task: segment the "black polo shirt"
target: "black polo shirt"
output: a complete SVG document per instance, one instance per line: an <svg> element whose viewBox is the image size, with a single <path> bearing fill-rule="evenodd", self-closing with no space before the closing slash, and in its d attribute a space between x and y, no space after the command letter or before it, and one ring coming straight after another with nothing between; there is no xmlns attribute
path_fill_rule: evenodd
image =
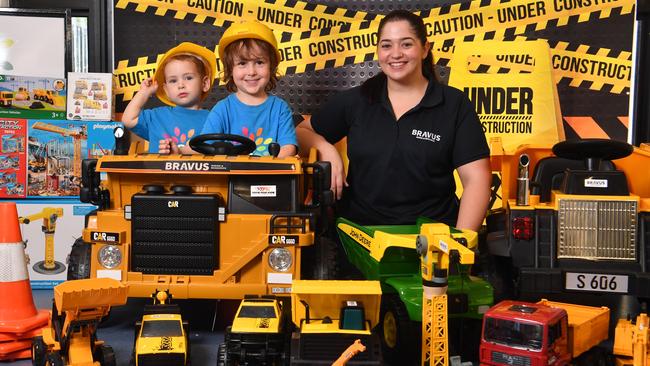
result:
<svg viewBox="0 0 650 366"><path fill-rule="evenodd" d="M347 149L349 168L347 179L349 186L344 190L339 213L343 216L361 224L414 224L418 216L425 216L450 225L456 225L459 203L455 195L454 168L489 156L489 150L478 116L466 96L457 89L434 82L430 82L423 98L418 105L396 120L388 99L385 76L376 85L374 97L362 92L361 87L356 87L340 93L331 98L311 119L314 130L333 144L347 136Z"/></svg>

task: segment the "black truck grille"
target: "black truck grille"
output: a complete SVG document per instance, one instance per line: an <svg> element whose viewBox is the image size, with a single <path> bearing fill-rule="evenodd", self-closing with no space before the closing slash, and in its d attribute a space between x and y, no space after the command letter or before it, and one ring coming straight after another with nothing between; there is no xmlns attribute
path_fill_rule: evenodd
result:
<svg viewBox="0 0 650 366"><path fill-rule="evenodd" d="M218 195L201 195L145 194L137 194L132 197L132 217L131 221L132 237L131 270L148 274L211 275L218 266L218 241L219 235L218 208L224 206L222 198Z"/></svg>
<svg viewBox="0 0 650 366"><path fill-rule="evenodd" d="M185 355L182 353L160 353L158 354L146 354L138 356L138 366L185 366Z"/></svg>

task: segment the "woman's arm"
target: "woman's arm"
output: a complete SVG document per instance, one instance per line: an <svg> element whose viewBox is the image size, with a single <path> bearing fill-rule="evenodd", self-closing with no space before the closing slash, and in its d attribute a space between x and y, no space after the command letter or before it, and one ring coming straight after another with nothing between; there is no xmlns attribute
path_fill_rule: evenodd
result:
<svg viewBox="0 0 650 366"><path fill-rule="evenodd" d="M342 195L343 185L347 186L344 169L343 161L336 148L314 130L309 119L307 119L299 124L296 128L296 134L302 154L308 154L310 149L314 148L318 151L320 160L331 162L331 189L338 200Z"/></svg>
<svg viewBox="0 0 650 366"><path fill-rule="evenodd" d="M463 190L461 199L459 212L456 227L460 229L469 229L477 232L483 221L487 211L490 198L491 175L489 158L484 158L463 165L457 168L458 173L463 186Z"/></svg>

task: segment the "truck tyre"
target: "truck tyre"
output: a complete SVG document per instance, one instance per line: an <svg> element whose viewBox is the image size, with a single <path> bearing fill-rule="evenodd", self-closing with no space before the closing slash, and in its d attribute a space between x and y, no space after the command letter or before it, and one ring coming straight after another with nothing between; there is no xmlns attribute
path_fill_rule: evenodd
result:
<svg viewBox="0 0 650 366"><path fill-rule="evenodd" d="M397 294L384 294L381 299L380 322L380 332L382 348L382 353L385 360L392 364L396 365L400 364L409 365L413 363L421 353L420 350L421 342L418 336L421 332L420 328L416 327L416 323L411 321L404 305Z"/></svg>
<svg viewBox="0 0 650 366"><path fill-rule="evenodd" d="M44 366L46 359L47 347L43 340L43 336L35 336L32 341L32 366Z"/></svg>
<svg viewBox="0 0 650 366"><path fill-rule="evenodd" d="M232 364L231 363L228 357L226 343L221 343L218 348L217 359L217 366L229 366Z"/></svg>
<svg viewBox="0 0 650 366"><path fill-rule="evenodd" d="M47 355L46 366L64 366L63 360L61 355L57 352L53 352Z"/></svg>
<svg viewBox="0 0 650 366"><path fill-rule="evenodd" d="M81 237L76 240L71 249L67 262L68 265L67 280L85 279L90 278L91 252L91 248L90 244L83 241Z"/></svg>
<svg viewBox="0 0 650 366"><path fill-rule="evenodd" d="M302 248L303 259L301 265L302 279L318 280L337 279L339 275L339 263L338 242L324 236L320 236L318 241L311 246Z"/></svg>
<svg viewBox="0 0 650 366"><path fill-rule="evenodd" d="M102 345L101 348L98 348L95 355L95 361L99 362L101 366L116 366L116 362L115 355L114 351L112 347L106 345Z"/></svg>

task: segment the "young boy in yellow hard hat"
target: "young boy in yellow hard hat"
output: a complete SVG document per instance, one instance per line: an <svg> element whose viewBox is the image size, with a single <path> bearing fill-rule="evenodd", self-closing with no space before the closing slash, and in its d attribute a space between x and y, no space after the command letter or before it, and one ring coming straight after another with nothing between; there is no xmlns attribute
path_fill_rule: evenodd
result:
<svg viewBox="0 0 650 366"><path fill-rule="evenodd" d="M219 56L224 66L223 79L228 91L233 92L214 106L207 119L201 134L217 133L239 135L250 138L257 145L252 155L269 155L268 146L273 141L280 145L279 157L295 155L297 151L297 144L291 109L285 101L268 93L274 89L278 79L277 70L281 57L275 36L267 26L255 21L248 21L231 25L224 33L219 43ZM179 152L176 143L169 141L161 141L160 152ZM188 145L179 150L185 153L193 153Z"/></svg>
<svg viewBox="0 0 650 366"><path fill-rule="evenodd" d="M194 135L201 131L210 111L201 109L201 103L209 93L215 79L216 61L215 54L206 48L189 42L184 42L167 51L159 61L153 78L149 78L143 81L138 92L134 96L124 111L122 118L124 125L137 135L149 141L149 152L158 152L160 141L169 139L182 146ZM145 104L154 94L164 103L169 106L148 109L143 109Z"/></svg>

